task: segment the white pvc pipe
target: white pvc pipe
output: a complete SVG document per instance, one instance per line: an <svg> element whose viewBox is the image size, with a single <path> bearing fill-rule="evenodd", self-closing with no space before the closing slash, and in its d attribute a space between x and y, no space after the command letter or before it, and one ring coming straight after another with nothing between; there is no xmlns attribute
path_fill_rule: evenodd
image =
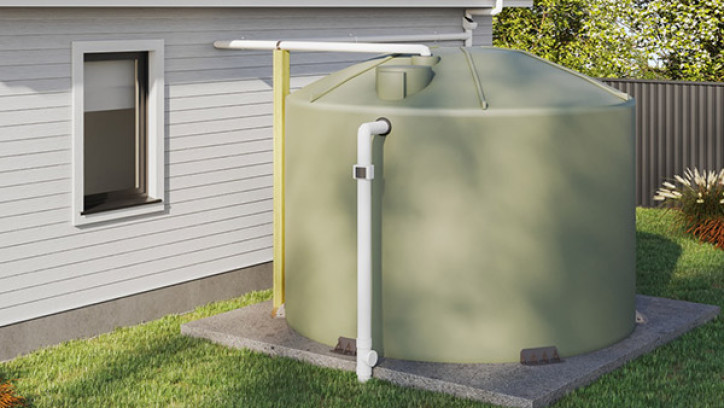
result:
<svg viewBox="0 0 724 408"><path fill-rule="evenodd" d="M363 123L358 129L357 140L357 163L354 167L354 176L357 180L357 338L356 342L357 354L356 372L359 381L364 383L371 378L372 368L376 365L378 357L376 352L372 348L372 266L371 233L372 181L374 177L374 167L372 163L372 135L386 135L390 130L390 123L386 120L378 120L374 122Z"/></svg>
<svg viewBox="0 0 724 408"><path fill-rule="evenodd" d="M359 37L355 36L343 37L336 37L325 39L320 39L318 41L349 42L382 42L380 43L397 42L401 43L410 42L433 42L456 41L464 41L468 39L469 35L465 32L458 32L454 33L424 34L397 35L381 36L369 36ZM317 41L318 39L309 39L307 41Z"/></svg>
<svg viewBox="0 0 724 408"><path fill-rule="evenodd" d="M432 56L431 52L428 46L417 44L398 44L350 42L285 41L231 40L233 41L217 41L213 43L216 48L225 49L264 50L272 50L276 49L294 51L311 51L343 52L374 53L413 54L424 56Z"/></svg>

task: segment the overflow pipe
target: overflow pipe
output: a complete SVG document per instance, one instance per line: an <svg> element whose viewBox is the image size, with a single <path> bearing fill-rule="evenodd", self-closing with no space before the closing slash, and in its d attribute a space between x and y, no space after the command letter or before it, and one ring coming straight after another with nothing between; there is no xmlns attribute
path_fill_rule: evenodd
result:
<svg viewBox="0 0 724 408"><path fill-rule="evenodd" d="M386 136L390 131L392 127L387 119L381 118L374 122L363 123L358 129L357 140L357 163L353 168L353 176L357 181L357 337L356 341L357 355L356 373L359 381L363 383L369 380L372 374L372 369L377 363L378 355L372 348L372 267L371 234L372 181L374 177L374 166L372 162L372 144L374 135Z"/></svg>

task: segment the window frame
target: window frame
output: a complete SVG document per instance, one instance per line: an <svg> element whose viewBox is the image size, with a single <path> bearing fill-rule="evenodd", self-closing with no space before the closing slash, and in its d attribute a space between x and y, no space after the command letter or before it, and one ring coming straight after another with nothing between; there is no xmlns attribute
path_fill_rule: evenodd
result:
<svg viewBox="0 0 724 408"><path fill-rule="evenodd" d="M131 40L129 41L85 41L72 43L72 147L73 187L72 198L73 225L79 226L155 213L164 212L165 176L164 125L164 40ZM146 106L146 178L145 183L148 202L128 207L98 211L84 211L84 69L85 55L93 53L128 53L139 52L147 53L148 76Z"/></svg>

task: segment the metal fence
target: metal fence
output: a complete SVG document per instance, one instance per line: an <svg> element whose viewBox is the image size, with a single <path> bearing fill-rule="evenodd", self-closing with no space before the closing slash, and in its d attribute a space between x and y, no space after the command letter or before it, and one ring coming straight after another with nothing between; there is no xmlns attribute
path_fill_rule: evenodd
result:
<svg viewBox="0 0 724 408"><path fill-rule="evenodd" d="M718 170L724 168L724 83L714 83L608 79L601 79L606 84L627 93L636 99L636 153L637 205L649 207L654 206L653 196L662 181L673 178L675 174L681 175L685 168L695 168L710 170Z"/></svg>

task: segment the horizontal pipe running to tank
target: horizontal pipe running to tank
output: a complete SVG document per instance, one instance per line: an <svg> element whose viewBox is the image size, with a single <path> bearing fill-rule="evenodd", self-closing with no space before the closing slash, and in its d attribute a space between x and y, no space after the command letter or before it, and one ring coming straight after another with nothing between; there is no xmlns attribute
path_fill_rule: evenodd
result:
<svg viewBox="0 0 724 408"><path fill-rule="evenodd" d="M398 35L364 36L360 37L356 36L324 38L309 38L301 41L320 41L339 42L358 43L362 42L383 43L408 43L431 42L456 41L464 41L469 38L469 34L464 32L457 32L453 33L436 33L420 34Z"/></svg>
<svg viewBox="0 0 724 408"><path fill-rule="evenodd" d="M372 268L371 233L372 181L374 177L374 166L372 162L372 136L377 135L385 136L391 131L391 124L387 119L381 118L374 122L363 123L358 129L357 140L357 163L353 168L353 176L357 181L357 338L356 342L357 354L356 372L359 381L364 383L370 379L372 374L372 368L376 365L378 357L376 352L372 348Z"/></svg>
<svg viewBox="0 0 724 408"><path fill-rule="evenodd" d="M428 46L417 44L401 44L350 42L284 41L231 40L233 41L217 41L213 43L215 47L221 49L258 50L281 50L296 51L319 52L337 52L370 53L413 54L424 56L431 56L432 54Z"/></svg>

